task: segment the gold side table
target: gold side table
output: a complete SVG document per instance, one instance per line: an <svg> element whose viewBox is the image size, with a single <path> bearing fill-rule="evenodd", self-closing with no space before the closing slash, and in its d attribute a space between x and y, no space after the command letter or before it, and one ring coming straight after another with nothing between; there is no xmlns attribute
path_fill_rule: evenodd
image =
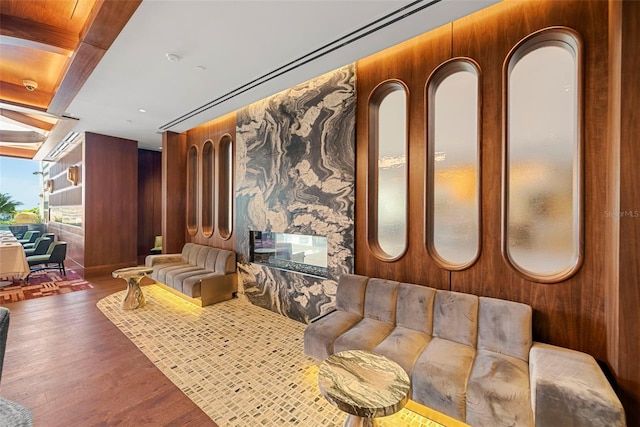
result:
<svg viewBox="0 0 640 427"><path fill-rule="evenodd" d="M153 268L143 267L131 267L129 268L124 268L113 271L112 277L122 279L127 282L127 292L121 304L121 307L126 310L136 309L142 307L146 304L145 298L139 283L142 278L153 272Z"/></svg>

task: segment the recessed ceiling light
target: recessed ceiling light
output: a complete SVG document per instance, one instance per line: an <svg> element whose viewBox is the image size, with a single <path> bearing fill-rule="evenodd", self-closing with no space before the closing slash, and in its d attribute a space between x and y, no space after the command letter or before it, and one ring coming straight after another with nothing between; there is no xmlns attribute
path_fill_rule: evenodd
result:
<svg viewBox="0 0 640 427"><path fill-rule="evenodd" d="M179 62L182 58L180 54L172 52L169 52L165 54L167 59L171 62Z"/></svg>
<svg viewBox="0 0 640 427"><path fill-rule="evenodd" d="M142 113L146 113L146 110L144 109L139 109L138 111Z"/></svg>

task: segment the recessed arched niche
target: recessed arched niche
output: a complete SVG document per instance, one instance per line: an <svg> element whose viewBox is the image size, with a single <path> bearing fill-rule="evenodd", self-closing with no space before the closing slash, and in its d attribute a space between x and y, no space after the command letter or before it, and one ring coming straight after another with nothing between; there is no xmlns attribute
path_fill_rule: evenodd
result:
<svg viewBox="0 0 640 427"><path fill-rule="evenodd" d="M480 121L479 70L476 63L466 58L456 58L443 64L434 71L428 81L426 93L428 115L427 120L428 138L427 191L428 211L427 242L429 251L439 265L447 270L461 270L472 265L479 255L480 247L480 188L479 147Z"/></svg>
<svg viewBox="0 0 640 427"><path fill-rule="evenodd" d="M202 227L202 231L205 236L209 237L213 234L214 230L215 197L214 190L215 169L214 160L214 148L212 140L206 140L202 149L202 193L201 197L202 203L201 215Z"/></svg>
<svg viewBox="0 0 640 427"><path fill-rule="evenodd" d="M191 235L195 235L198 229L197 222L198 184L198 151L196 146L191 146L187 152L187 168L186 209L187 232Z"/></svg>
<svg viewBox="0 0 640 427"><path fill-rule="evenodd" d="M226 240L231 237L233 230L233 201L234 195L233 172L233 143L230 136L227 134L220 139L218 149L219 153L218 158L218 183L218 231L222 239Z"/></svg>
<svg viewBox="0 0 640 427"><path fill-rule="evenodd" d="M368 193L369 203L367 207L368 237L369 245L374 255L383 261L392 261L398 259L406 252L407 240L408 175L407 104L407 89L400 81L387 81L378 86L373 92L369 101L369 174Z"/></svg>
<svg viewBox="0 0 640 427"><path fill-rule="evenodd" d="M522 40L510 53L505 64L505 119L504 222L503 251L509 264L530 280L544 283L559 282L574 274L582 264L582 163L581 122L582 58L580 37L573 30L557 27L539 31Z"/></svg>

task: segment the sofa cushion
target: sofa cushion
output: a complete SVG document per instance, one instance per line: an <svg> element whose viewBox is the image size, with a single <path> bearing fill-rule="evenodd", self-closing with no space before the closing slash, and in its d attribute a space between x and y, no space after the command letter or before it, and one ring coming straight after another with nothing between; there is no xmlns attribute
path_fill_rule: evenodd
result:
<svg viewBox="0 0 640 427"><path fill-rule="evenodd" d="M157 265L153 267L154 271L152 274L155 280L166 284L166 277L168 273L174 269L178 269L187 267L191 266L187 263L181 262L174 263L162 263Z"/></svg>
<svg viewBox="0 0 640 427"><path fill-rule="evenodd" d="M533 415L531 407L531 401L528 363L519 358L481 349L476 355L467 387L466 423L475 426L533 426Z"/></svg>
<svg viewBox="0 0 640 427"><path fill-rule="evenodd" d="M364 302L365 292L368 280L367 277L350 274L342 274L339 278L338 286L336 292L336 309L352 313L362 316L364 315Z"/></svg>
<svg viewBox="0 0 640 427"><path fill-rule="evenodd" d="M203 269L205 268L205 263L209 254L213 251L217 251L219 250L214 248L208 247L202 247L198 253L195 265Z"/></svg>
<svg viewBox="0 0 640 427"><path fill-rule="evenodd" d="M625 413L620 401L601 369L593 357L585 353L542 343L533 343L530 353L529 367L531 375L531 385L532 405L535 409L534 419L537 426L596 426L619 427L626 426Z"/></svg>
<svg viewBox="0 0 640 427"><path fill-rule="evenodd" d="M362 315L339 310L330 314L307 326L304 333L304 353L317 359L324 360L330 355L334 353L334 343L336 338L344 333L361 320Z"/></svg>
<svg viewBox="0 0 640 427"><path fill-rule="evenodd" d="M385 356L399 364L410 377L412 372L414 363L431 339L431 335L401 326L396 326L391 333L379 344L371 351Z"/></svg>
<svg viewBox="0 0 640 427"><path fill-rule="evenodd" d="M186 274L184 278L180 278L182 287L181 291L186 295L193 298L197 298L201 297L201 281L206 279L215 277L222 276L222 274L213 272L206 270L201 270L201 273L193 272L187 275Z"/></svg>
<svg viewBox="0 0 640 427"><path fill-rule="evenodd" d="M394 328L393 324L365 317L346 332L338 337L334 343L334 349L335 353L346 350L361 350L370 351L386 338Z"/></svg>
<svg viewBox="0 0 640 427"><path fill-rule="evenodd" d="M217 257L214 271L218 273L226 274L235 272L236 268L236 259L235 252L229 251L219 251Z"/></svg>
<svg viewBox="0 0 640 427"><path fill-rule="evenodd" d="M381 279L370 279L367 283L365 294L364 307L364 316L378 321L395 324L396 305L398 286L398 282Z"/></svg>
<svg viewBox="0 0 640 427"><path fill-rule="evenodd" d="M436 290L428 287L413 284L401 283L398 288L396 311L396 325L405 327L431 335L433 327L433 303L435 298Z"/></svg>
<svg viewBox="0 0 640 427"><path fill-rule="evenodd" d="M468 379L476 352L474 348L441 338L434 337L417 359L412 372L412 400L462 421L466 420L466 392Z"/></svg>
<svg viewBox="0 0 640 427"><path fill-rule="evenodd" d="M165 276L165 280L163 283L177 290L182 290L181 279L191 274L196 271L200 271L200 268L189 264L185 265L177 266L173 268L166 272Z"/></svg>
<svg viewBox="0 0 640 427"><path fill-rule="evenodd" d="M438 290L435 297L434 304L433 336L452 341L475 348L477 343L477 335L478 297L474 295L442 290Z"/></svg>
<svg viewBox="0 0 640 427"><path fill-rule="evenodd" d="M532 310L530 306L515 302L483 297L479 297L478 330L478 350L487 350L518 358L526 362L529 360L529 353L532 343Z"/></svg>

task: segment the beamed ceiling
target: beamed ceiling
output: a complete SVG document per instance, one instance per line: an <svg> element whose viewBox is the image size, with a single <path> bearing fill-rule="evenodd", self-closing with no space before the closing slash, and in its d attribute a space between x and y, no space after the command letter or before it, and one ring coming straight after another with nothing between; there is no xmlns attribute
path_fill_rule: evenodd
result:
<svg viewBox="0 0 640 427"><path fill-rule="evenodd" d="M75 119L63 117L65 111L100 60L140 4L142 0L0 0L0 155L32 159L39 149L48 149L63 138L74 125Z"/></svg>

